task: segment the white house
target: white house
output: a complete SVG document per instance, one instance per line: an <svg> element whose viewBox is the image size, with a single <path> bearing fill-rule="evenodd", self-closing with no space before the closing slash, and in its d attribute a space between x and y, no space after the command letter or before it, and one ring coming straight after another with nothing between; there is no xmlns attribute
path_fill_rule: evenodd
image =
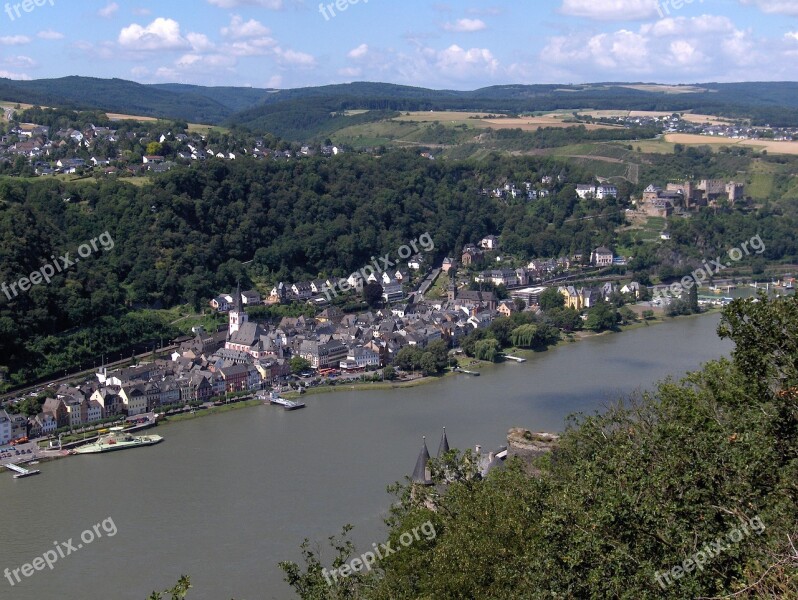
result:
<svg viewBox="0 0 798 600"><path fill-rule="evenodd" d="M489 235L484 238L480 241L480 247L484 249L491 250L496 250L499 246L499 242L497 238L493 235Z"/></svg>
<svg viewBox="0 0 798 600"><path fill-rule="evenodd" d="M0 411L0 444L4 445L9 443L12 438L12 423L10 415L4 410Z"/></svg>
<svg viewBox="0 0 798 600"><path fill-rule="evenodd" d="M592 255L591 260L592 263L597 266L609 266L613 264L613 255L612 251L605 247L600 247L595 249Z"/></svg>
<svg viewBox="0 0 798 600"><path fill-rule="evenodd" d="M618 188L613 185L601 185L596 188L595 197L601 200L612 197L617 198L618 194Z"/></svg>

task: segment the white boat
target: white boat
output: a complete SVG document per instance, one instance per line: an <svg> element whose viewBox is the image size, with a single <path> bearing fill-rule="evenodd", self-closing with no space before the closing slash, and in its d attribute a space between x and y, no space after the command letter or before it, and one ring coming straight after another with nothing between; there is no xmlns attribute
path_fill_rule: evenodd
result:
<svg viewBox="0 0 798 600"><path fill-rule="evenodd" d="M303 408L306 406L304 403L292 401L281 397L279 395L277 392L271 392L269 399L269 403L273 405L277 405L281 406L286 410L295 410Z"/></svg>
<svg viewBox="0 0 798 600"><path fill-rule="evenodd" d="M94 443L79 447L73 451L76 454L89 454L109 452L133 448L153 445L162 442L164 437L157 435L152 435L134 436L129 433L125 433L123 428L119 427L113 427L108 434L102 436Z"/></svg>

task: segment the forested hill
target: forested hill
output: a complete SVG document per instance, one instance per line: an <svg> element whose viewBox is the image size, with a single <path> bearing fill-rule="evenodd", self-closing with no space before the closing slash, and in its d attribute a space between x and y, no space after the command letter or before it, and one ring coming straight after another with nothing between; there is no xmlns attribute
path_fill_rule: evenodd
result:
<svg viewBox="0 0 798 600"><path fill-rule="evenodd" d="M177 169L158 178L155 185L138 188L119 180L85 181L68 184L51 178L32 182L15 178L0 178L0 282L11 283L41 267L53 255L76 251L76 246L108 230L115 243L112 250L98 253L54 278L53 282L12 298L0 293L0 365L8 366L19 381L54 373L130 342L162 336L161 329L130 314L137 307L168 307L186 303L202 309L210 298L240 283L298 281L324 275L344 276L372 261L370 257L391 252L428 231L441 257L487 234L502 231L507 221L519 229L507 239L509 248L548 257L566 252L588 252L594 243L608 243L622 219L619 206L578 200L572 187L535 206L534 214L524 218L525 206L503 206L480 196L477 191L492 184L508 167L520 177L538 180L544 173L563 172L568 179L583 180L589 173L543 160L533 164L519 160L480 164L433 162L410 152L395 152L378 159L349 153L332 161L318 158L293 162L209 161L200 168ZM606 211L606 220L561 222L573 214L593 214Z"/></svg>
<svg viewBox="0 0 798 600"><path fill-rule="evenodd" d="M798 82L709 83L684 86L614 83L575 85L507 85L488 87L472 91L432 90L416 87L366 82L282 90L230 87L209 87L174 84L145 85L119 79L103 79L80 77L29 81L0 79L0 100L58 107L98 109L127 114L184 120L197 123L239 125L253 129L264 128L271 133L291 113L306 113L311 120L319 120L324 113L361 109L390 111L419 110L470 110L515 113L561 109L593 109L687 111L737 118L751 118L757 125L798 126Z"/></svg>
<svg viewBox="0 0 798 600"><path fill-rule="evenodd" d="M142 116L176 119L200 123L218 123L232 114L234 110L210 98L185 91L175 92L120 79L103 79L72 76L58 79L46 79L27 81L0 79L0 100L61 108L100 109L111 112Z"/></svg>

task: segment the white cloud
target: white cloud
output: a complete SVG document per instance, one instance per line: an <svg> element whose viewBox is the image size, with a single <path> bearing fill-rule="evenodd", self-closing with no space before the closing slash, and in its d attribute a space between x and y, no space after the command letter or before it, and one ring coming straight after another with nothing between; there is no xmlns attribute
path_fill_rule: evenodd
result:
<svg viewBox="0 0 798 600"><path fill-rule="evenodd" d="M22 35L15 35L13 36L4 36L0 37L0 45L22 45L30 43L32 41L29 37Z"/></svg>
<svg viewBox="0 0 798 600"><path fill-rule="evenodd" d="M139 16L146 16L150 15L152 11L150 9L143 7L138 7L133 9L133 14Z"/></svg>
<svg viewBox="0 0 798 600"><path fill-rule="evenodd" d="M277 41L272 38L266 37L262 38L240 41L225 46L226 51L233 55L242 57L251 56L262 56L271 53L277 45Z"/></svg>
<svg viewBox="0 0 798 600"><path fill-rule="evenodd" d="M743 5L754 5L761 9L763 12L771 14L783 14L795 16L798 16L798 0L740 0Z"/></svg>
<svg viewBox="0 0 798 600"><path fill-rule="evenodd" d="M561 11L565 15L583 17L595 20L621 21L642 20L654 17L660 14L659 0L563 0Z"/></svg>
<svg viewBox="0 0 798 600"><path fill-rule="evenodd" d="M214 45L205 34L195 33L189 32L186 36L186 38L195 52L205 52L213 49Z"/></svg>
<svg viewBox="0 0 798 600"><path fill-rule="evenodd" d="M550 38L538 57L545 69L550 69L553 80L590 81L636 79L645 78L660 81L696 81L704 78L730 80L744 80L752 65L775 51L751 37L751 33L738 29L729 18L717 16L704 15L690 18L684 17L670 18L643 25L636 31L624 29L602 33L578 33Z"/></svg>
<svg viewBox="0 0 798 600"><path fill-rule="evenodd" d="M253 19L251 19L245 22L241 16L233 15L229 26L221 28L221 32L223 36L235 39L241 39L267 36L271 34L270 30L261 23Z"/></svg>
<svg viewBox="0 0 798 600"><path fill-rule="evenodd" d="M468 78L483 75L494 76L499 68L499 62L488 49L473 48L466 50L457 45L453 45L448 48L436 54L434 62L439 71L455 78Z"/></svg>
<svg viewBox="0 0 798 600"><path fill-rule="evenodd" d="M288 50L284 50L279 47L275 47L274 52L280 63L293 66L309 68L316 66L316 59L310 54L289 49Z"/></svg>
<svg viewBox="0 0 798 600"><path fill-rule="evenodd" d="M47 30L43 30L38 32L37 37L41 39L52 40L58 40L66 38L64 34L50 29Z"/></svg>
<svg viewBox="0 0 798 600"><path fill-rule="evenodd" d="M14 56L7 57L3 60L3 64L9 66L17 68L32 68L37 66L37 62L30 57L22 55Z"/></svg>
<svg viewBox="0 0 798 600"><path fill-rule="evenodd" d="M190 44L188 40L181 35L179 23L171 19L159 17L145 27L135 24L123 28L119 34L118 41L123 48L134 50L170 50L187 48Z"/></svg>
<svg viewBox="0 0 798 600"><path fill-rule="evenodd" d="M362 69L354 67L343 68L338 70L338 74L349 79L358 78L362 76Z"/></svg>
<svg viewBox="0 0 798 600"><path fill-rule="evenodd" d="M234 8L244 6L254 6L266 8L274 10L279 10L283 8L283 0L208 0L209 4L222 8Z"/></svg>
<svg viewBox="0 0 798 600"><path fill-rule="evenodd" d="M446 23L442 26L445 30L453 32L474 32L481 31L487 28L487 26L481 19L471 19L466 18L457 20L455 23Z"/></svg>
<svg viewBox="0 0 798 600"><path fill-rule="evenodd" d="M19 73L11 72L4 70L0 69L0 77L9 79L22 80L26 80L28 81L32 79L29 75L23 73Z"/></svg>
<svg viewBox="0 0 798 600"><path fill-rule="evenodd" d="M99 10L97 14L103 18L110 18L114 16L118 11L120 7L116 2L110 2L104 7Z"/></svg>
<svg viewBox="0 0 798 600"><path fill-rule="evenodd" d="M351 50L347 55L348 58L357 60L364 58L368 54L369 48L367 44L364 43Z"/></svg>

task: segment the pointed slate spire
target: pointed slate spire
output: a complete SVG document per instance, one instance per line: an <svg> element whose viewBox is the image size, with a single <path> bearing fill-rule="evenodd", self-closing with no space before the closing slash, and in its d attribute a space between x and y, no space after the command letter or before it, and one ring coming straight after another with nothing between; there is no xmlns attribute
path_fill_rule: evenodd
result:
<svg viewBox="0 0 798 600"><path fill-rule="evenodd" d="M447 428L443 427L443 431L438 451L437 458L440 459L447 453L450 451L448 440L446 434L446 429Z"/></svg>
<svg viewBox="0 0 798 600"><path fill-rule="evenodd" d="M426 443L426 438L424 437L423 446L416 463L416 465L412 475L412 484L430 485L432 483L428 475L428 470L427 468L430 457Z"/></svg>
<svg viewBox="0 0 798 600"><path fill-rule="evenodd" d="M240 279L236 289L234 300L234 306L233 310L238 313L243 312L242 301L242 297L240 289Z"/></svg>

